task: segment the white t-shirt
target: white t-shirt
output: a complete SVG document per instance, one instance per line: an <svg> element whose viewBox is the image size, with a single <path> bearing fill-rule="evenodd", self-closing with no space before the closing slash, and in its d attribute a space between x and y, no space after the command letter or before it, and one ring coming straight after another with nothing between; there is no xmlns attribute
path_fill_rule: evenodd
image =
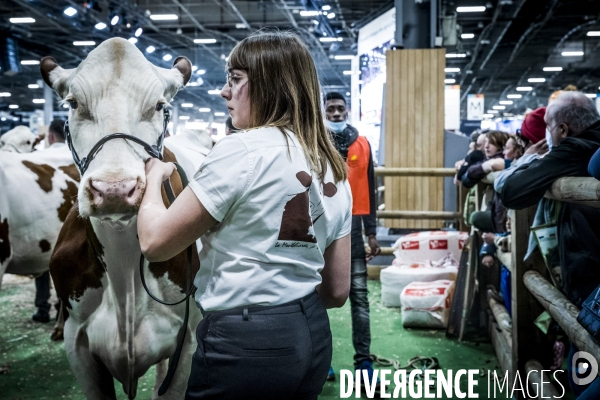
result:
<svg viewBox="0 0 600 400"><path fill-rule="evenodd" d="M201 238L200 269L195 279L197 303L206 311L220 310L249 305L277 305L298 299L311 293L321 281L320 272L324 265L323 253L332 242L349 234L351 229L351 192L347 181L334 184L332 169L328 168L324 185L319 179L318 174L310 169L302 148L295 135L289 131L288 141L278 128L261 128L232 135L220 140L211 151L190 183L190 187L210 214L219 222Z"/></svg>

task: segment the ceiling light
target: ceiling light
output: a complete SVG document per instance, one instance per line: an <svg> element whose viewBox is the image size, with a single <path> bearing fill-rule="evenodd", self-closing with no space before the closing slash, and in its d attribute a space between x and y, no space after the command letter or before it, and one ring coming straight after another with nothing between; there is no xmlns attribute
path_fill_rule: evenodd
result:
<svg viewBox="0 0 600 400"><path fill-rule="evenodd" d="M509 100L505 100L503 101L499 101L499 104L504 105L512 105L513 103L514 102Z"/></svg>
<svg viewBox="0 0 600 400"><path fill-rule="evenodd" d="M336 38L332 37L321 37L319 40L322 42L336 42L336 41L340 42L344 39L340 37Z"/></svg>
<svg viewBox="0 0 600 400"><path fill-rule="evenodd" d="M190 82L185 86L189 86L194 87L198 86L198 83L196 82Z"/></svg>
<svg viewBox="0 0 600 400"><path fill-rule="evenodd" d="M353 55L337 55L333 57L335 58L333 59L338 60L350 60L354 59L355 56Z"/></svg>
<svg viewBox="0 0 600 400"><path fill-rule="evenodd" d="M515 99L519 99L523 97L522 96L521 94L511 94L507 95L507 98Z"/></svg>
<svg viewBox="0 0 600 400"><path fill-rule="evenodd" d="M207 90L208 94L215 95L220 95L221 91L220 89L215 89L213 90Z"/></svg>
<svg viewBox="0 0 600 400"><path fill-rule="evenodd" d="M319 11L313 10L309 11L305 10L304 11L300 11L300 15L304 17L318 16L320 13Z"/></svg>
<svg viewBox="0 0 600 400"><path fill-rule="evenodd" d="M10 18L9 20L10 22L15 24L22 23L35 23L35 19L30 17L20 17L18 18Z"/></svg>
<svg viewBox="0 0 600 400"><path fill-rule="evenodd" d="M63 104L63 108L69 108L69 104L68 103L64 103L66 104Z"/></svg>
<svg viewBox="0 0 600 400"><path fill-rule="evenodd" d="M19 118L17 117L13 117L12 120L15 121L19 121Z"/></svg>
<svg viewBox="0 0 600 400"><path fill-rule="evenodd" d="M206 73L207 72L203 69L199 69L196 73L199 75L202 75Z"/></svg>
<svg viewBox="0 0 600 400"><path fill-rule="evenodd" d="M113 26L117 24L118 23L120 18L119 17L118 15L115 15L111 20L110 22Z"/></svg>
<svg viewBox="0 0 600 400"><path fill-rule="evenodd" d="M189 108L193 107L193 104L191 103L183 103L182 102L181 107L185 108Z"/></svg>
<svg viewBox="0 0 600 400"><path fill-rule="evenodd" d="M352 71L350 70L345 70L347 71L343 71L343 75L352 75Z"/></svg>
<svg viewBox="0 0 600 400"><path fill-rule="evenodd" d="M179 120L189 120L190 117L188 116L179 116Z"/></svg>
<svg viewBox="0 0 600 400"><path fill-rule="evenodd" d="M447 58L465 58L467 55L464 53L448 53L444 56Z"/></svg>
<svg viewBox="0 0 600 400"><path fill-rule="evenodd" d="M587 34L587 36L600 36L600 31L588 31Z"/></svg>
<svg viewBox="0 0 600 400"><path fill-rule="evenodd" d="M210 112L211 110L210 108L202 107L197 111L202 112Z"/></svg>
<svg viewBox="0 0 600 400"><path fill-rule="evenodd" d="M146 48L146 52L151 53L152 53L156 50L154 46L149 46Z"/></svg>
<svg viewBox="0 0 600 400"><path fill-rule="evenodd" d="M563 70L563 68L561 67L545 67L544 66L543 71L548 72L559 72Z"/></svg>
<svg viewBox="0 0 600 400"><path fill-rule="evenodd" d="M172 55L168 54L166 54L162 57L164 61L170 61L172 59Z"/></svg>
<svg viewBox="0 0 600 400"><path fill-rule="evenodd" d="M0 97L10 97L11 95L11 93L7 92L0 92Z"/></svg>
<svg viewBox="0 0 600 400"><path fill-rule="evenodd" d="M15 104L11 104L10 106L9 104L9 109L18 109L19 107L19 106Z"/></svg>
<svg viewBox="0 0 600 400"><path fill-rule="evenodd" d="M322 5L322 10L327 11L329 11L331 8L332 7L328 5L324 5L323 7Z"/></svg>
<svg viewBox="0 0 600 400"><path fill-rule="evenodd" d="M216 112L215 111L214 116L220 117L225 116L225 113L223 112Z"/></svg>
<svg viewBox="0 0 600 400"><path fill-rule="evenodd" d="M29 84L28 87L30 89L39 89L39 85L37 84Z"/></svg>
<svg viewBox="0 0 600 400"><path fill-rule="evenodd" d="M73 44L75 46L94 46L95 44L95 42L93 41L74 41Z"/></svg>
<svg viewBox="0 0 600 400"><path fill-rule="evenodd" d="M454 79L445 79L444 82L446 84L452 84L456 83L456 80Z"/></svg>
<svg viewBox="0 0 600 400"><path fill-rule="evenodd" d="M235 25L236 29L245 29L247 28L245 24L243 23L236 23Z"/></svg>
<svg viewBox="0 0 600 400"><path fill-rule="evenodd" d="M39 65L40 63L40 61L38 60L22 60L21 63L21 65Z"/></svg>
<svg viewBox="0 0 600 400"><path fill-rule="evenodd" d="M192 71L195 72L198 68L196 65L192 65Z"/></svg>
<svg viewBox="0 0 600 400"><path fill-rule="evenodd" d="M351 96L351 93L350 92L346 92L346 96Z"/></svg>
<svg viewBox="0 0 600 400"><path fill-rule="evenodd" d="M490 114L496 114L499 112L496 110L487 110L487 113Z"/></svg>
<svg viewBox="0 0 600 400"><path fill-rule="evenodd" d="M443 70L447 73L456 73L460 72L460 68L446 68Z"/></svg>
<svg viewBox="0 0 600 400"><path fill-rule="evenodd" d="M213 38L203 38L199 39L193 39L194 43L201 44L212 44L217 42L217 40Z"/></svg>
<svg viewBox="0 0 600 400"><path fill-rule="evenodd" d="M486 11L486 7L484 6L472 6L470 7L457 7L456 12L482 12Z"/></svg>
<svg viewBox="0 0 600 400"><path fill-rule="evenodd" d="M494 115L493 114L485 113L487 114L483 114L482 117L485 118L493 118Z"/></svg>
<svg viewBox="0 0 600 400"><path fill-rule="evenodd" d="M532 87L528 86L524 86L522 87L518 87L517 86L516 91L532 91L533 89Z"/></svg>
<svg viewBox="0 0 600 400"><path fill-rule="evenodd" d="M151 19L155 21L173 20L177 20L178 18L178 16L174 14L153 14L155 15L151 15L150 18Z"/></svg>
<svg viewBox="0 0 600 400"><path fill-rule="evenodd" d="M6 121L6 117L1 117L0 120L2 121Z"/></svg>
<svg viewBox="0 0 600 400"><path fill-rule="evenodd" d="M584 54L584 52L582 51L566 51L561 53L561 55L565 57L574 56L583 56Z"/></svg>
<svg viewBox="0 0 600 400"><path fill-rule="evenodd" d="M138 41L138 39L134 37L132 37L128 39L129 42L133 44L136 44Z"/></svg>
<svg viewBox="0 0 600 400"><path fill-rule="evenodd" d="M461 33L461 38L464 39L473 39L475 35L476 34L470 33L463 33L462 35Z"/></svg>
<svg viewBox="0 0 600 400"><path fill-rule="evenodd" d="M45 99L33 99L33 101L32 99L33 103L37 104L41 104L45 103Z"/></svg>
<svg viewBox="0 0 600 400"><path fill-rule="evenodd" d="M95 27L97 30L101 30L106 28L108 26L105 23L101 22L100 22L96 24Z"/></svg>
<svg viewBox="0 0 600 400"><path fill-rule="evenodd" d="M143 33L143 29L140 27L138 28L137 28L134 34L135 37L139 37Z"/></svg>
<svg viewBox="0 0 600 400"><path fill-rule="evenodd" d="M589 98L595 99L597 96L597 95L592 93L588 93L584 95L587 96Z"/></svg>
<svg viewBox="0 0 600 400"><path fill-rule="evenodd" d="M335 13L329 13L328 15L327 13L327 18L329 19L333 19L335 17Z"/></svg>
<svg viewBox="0 0 600 400"><path fill-rule="evenodd" d="M65 15L66 15L70 17L75 16L73 15L77 14L77 10L76 9L72 7L68 7L63 11Z"/></svg>
<svg viewBox="0 0 600 400"><path fill-rule="evenodd" d="M503 106L497 105L499 106L493 106L493 109L498 110L503 110L507 107Z"/></svg>
<svg viewBox="0 0 600 400"><path fill-rule="evenodd" d="M528 81L530 83L541 83L545 82L546 79L544 78L529 78Z"/></svg>

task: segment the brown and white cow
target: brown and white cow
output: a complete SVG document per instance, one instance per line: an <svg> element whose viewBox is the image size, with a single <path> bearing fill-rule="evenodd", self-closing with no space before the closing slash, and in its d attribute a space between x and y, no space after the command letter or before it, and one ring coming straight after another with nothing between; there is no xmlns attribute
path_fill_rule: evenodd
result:
<svg viewBox="0 0 600 400"><path fill-rule="evenodd" d="M178 332L183 323L185 303L172 307L162 305L151 299L142 287L138 265L141 253L136 233L137 212L145 187L144 163L150 157L141 146L129 140L117 139L105 142L83 175L79 189L77 207L72 209L62 229L52 259L50 268L58 295L67 307L69 316L65 324L65 346L69 363L87 399L115 399L113 377L117 379L130 399L135 398L138 380L153 365L157 365L154 397L167 369L167 365L176 348ZM171 70L153 66L134 45L123 39L114 38L101 43L76 69L63 69L50 57L43 58L40 65L43 78L70 106L69 121L74 148L80 157L86 156L97 142L114 132L133 135L149 144L156 144L163 129L163 111L178 90L186 85L191 73L191 63L185 58L177 58ZM195 249L193 271L187 270L186 254L182 254L167 262L147 265L146 281L155 295L168 301L182 298L199 266ZM183 349L175 375L168 392L160 398L181 399L184 395L195 345L194 329L201 318L198 308L192 305ZM175 192L181 191L181 184L175 173L172 177ZM165 159L172 159L172 154L165 148ZM190 177L194 171L186 171Z"/></svg>
<svg viewBox="0 0 600 400"><path fill-rule="evenodd" d="M67 146L61 143L44 150L31 153L0 152L0 206L0 285L5 272L22 275L38 275L48 270L51 255L61 228L71 207L76 201L79 176Z"/></svg>
<svg viewBox="0 0 600 400"><path fill-rule="evenodd" d="M0 150L4 151L22 153L28 153L33 151L34 147L44 139L46 135L36 135L26 126L20 125L8 131L0 137Z"/></svg>

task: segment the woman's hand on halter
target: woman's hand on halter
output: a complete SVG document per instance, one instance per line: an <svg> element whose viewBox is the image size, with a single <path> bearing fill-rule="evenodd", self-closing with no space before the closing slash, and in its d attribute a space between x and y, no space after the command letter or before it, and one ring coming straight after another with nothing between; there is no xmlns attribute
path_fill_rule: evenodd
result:
<svg viewBox="0 0 600 400"><path fill-rule="evenodd" d="M150 158L145 165L145 170L147 181L156 181L160 184L165 180L169 178L176 168L174 164L170 162L166 163L154 158Z"/></svg>

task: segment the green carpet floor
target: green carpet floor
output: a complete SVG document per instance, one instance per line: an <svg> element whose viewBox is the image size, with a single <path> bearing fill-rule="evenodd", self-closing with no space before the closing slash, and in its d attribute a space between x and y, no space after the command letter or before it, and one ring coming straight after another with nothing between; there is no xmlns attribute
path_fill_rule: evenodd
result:
<svg viewBox="0 0 600 400"><path fill-rule="evenodd" d="M50 342L51 324L38 324L30 321L33 311L33 281L25 278L14 278L6 283L0 293L0 313L2 322L0 332L0 398L9 400L50 399L83 399L67 363L63 342ZM476 369L493 370L498 368L497 361L490 343L486 341L461 343L446 339L443 331L402 329L400 311L383 307L380 302L380 281L369 281L371 309L372 352L382 357L398 359L402 365L415 355L437 357L442 369ZM334 347L333 365L338 375L340 369L353 369L353 350L351 340L351 328L350 307L347 303L343 308L330 311ZM149 399L152 386L153 369L140 380L137 399ZM339 378L336 382L327 382L319 399L340 399ZM487 378L481 377L476 391L480 398L487 399ZM118 399L127 399L117 383Z"/></svg>

